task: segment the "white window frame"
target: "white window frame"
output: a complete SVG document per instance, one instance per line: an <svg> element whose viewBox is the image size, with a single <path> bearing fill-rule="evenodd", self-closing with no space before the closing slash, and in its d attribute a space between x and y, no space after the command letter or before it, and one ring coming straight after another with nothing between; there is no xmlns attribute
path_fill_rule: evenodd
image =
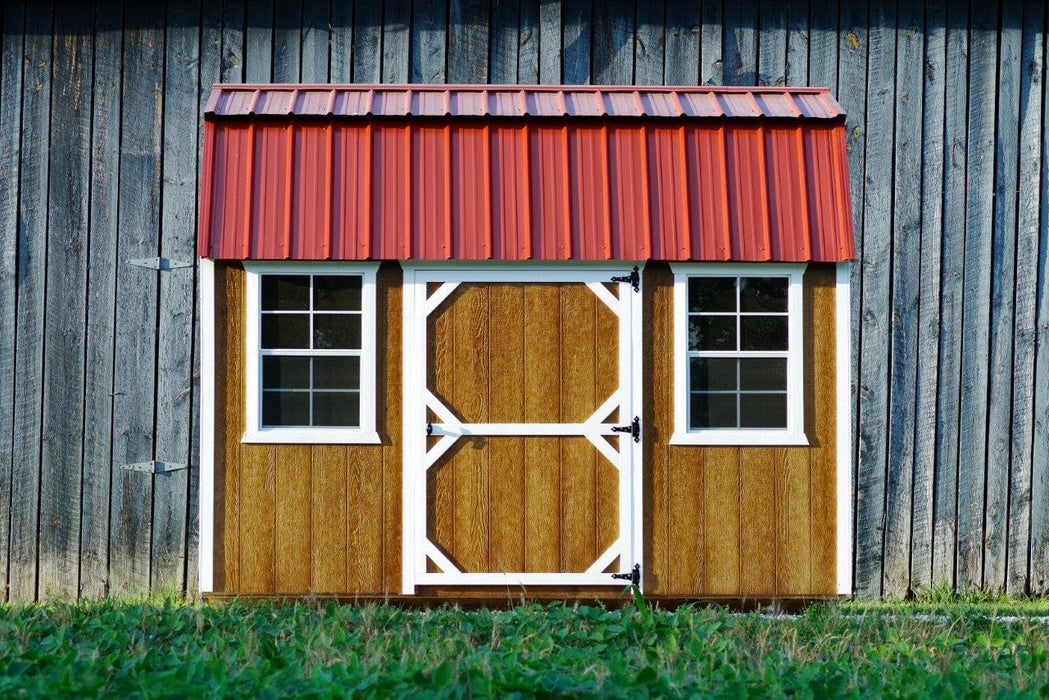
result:
<svg viewBox="0 0 1049 700"><path fill-rule="evenodd" d="M757 445L808 445L804 424L803 287L805 264L702 263L680 263L670 265L674 276L673 297L674 331L673 342L674 390L674 431L669 442L673 445L713 445L734 446ZM779 277L788 279L787 417L787 428L689 428L688 339L688 280L695 277ZM739 357L742 353L732 352L725 356ZM756 351L757 356L765 355Z"/></svg>
<svg viewBox="0 0 1049 700"><path fill-rule="evenodd" d="M376 355L376 277L378 263L317 262L245 262L246 282L246 296L245 431L242 437L243 443L282 444L380 444L380 439L376 430L376 402L375 379ZM261 352L261 276L267 274L292 275L298 274L325 275L353 275L362 277L361 313L362 325L360 376L360 427L325 426L309 427L262 427L261 422L261 401L262 385L260 356Z"/></svg>

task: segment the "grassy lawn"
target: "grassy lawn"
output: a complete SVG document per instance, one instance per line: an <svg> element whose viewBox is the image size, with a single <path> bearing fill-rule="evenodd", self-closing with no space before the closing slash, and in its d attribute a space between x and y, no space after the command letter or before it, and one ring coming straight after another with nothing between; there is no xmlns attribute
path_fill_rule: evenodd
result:
<svg viewBox="0 0 1049 700"><path fill-rule="evenodd" d="M236 603L218 607L159 600L69 605L0 606L0 695L53 695L57 693L172 695L383 695L428 692L456 695L520 694L637 696L646 694L799 695L1046 696L1049 692L1049 626L1025 616L1044 611L1042 603L1010 604L1021 620L1004 622L993 617L994 599L942 601L935 613L929 602L910 605L818 605L795 618L732 614L719 608L687 607L671 612L634 608L526 606L509 611L411 610L372 605Z"/></svg>

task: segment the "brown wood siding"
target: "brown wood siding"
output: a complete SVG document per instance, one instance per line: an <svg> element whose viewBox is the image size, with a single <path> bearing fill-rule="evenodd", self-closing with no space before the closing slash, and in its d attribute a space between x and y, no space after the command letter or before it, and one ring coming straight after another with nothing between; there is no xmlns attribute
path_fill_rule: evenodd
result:
<svg viewBox="0 0 1049 700"><path fill-rule="evenodd" d="M222 592L267 593L381 593L400 590L401 516L401 272L397 264L384 264L378 273L377 312L376 419L382 445L265 445L240 443L244 428L244 345L245 274L239 265L216 265L216 351L216 515L215 590Z"/></svg>
<svg viewBox="0 0 1049 700"><path fill-rule="evenodd" d="M673 421L672 278L668 265L649 262L644 275L644 543L647 592L657 595L704 596L773 596L832 595L835 591L835 299L833 266L811 266L805 277L806 432L811 445L791 448L668 446ZM401 296L399 267L384 263L378 277L377 426L383 445L331 446L249 445L239 442L244 428L244 275L241 267L218 265L216 273L218 373L216 380L216 591L231 593L399 593L401 576ZM431 389L455 412L472 421L583 421L615 387L615 319L585 286L504 285L463 285L431 319L432 357ZM565 438L491 438L460 443L429 473L431 538L466 570L578 571L584 569L612 542L618 510L616 473L586 440ZM506 598L506 588L419 587L421 593L451 598ZM618 589L562 587L544 593L585 596L618 594Z"/></svg>
<svg viewBox="0 0 1049 700"><path fill-rule="evenodd" d="M667 264L648 263L644 277L644 321L646 354L643 368L647 393L645 412L646 590L654 594L748 596L791 595L832 595L835 590L836 501L835 496L835 282L833 265L811 265L805 275L804 308L805 395L807 447L716 447L667 445L673 429L673 358L671 350L674 319L671 272Z"/></svg>
<svg viewBox="0 0 1049 700"><path fill-rule="evenodd" d="M468 422L583 422L615 391L618 383L618 321L585 284L463 284L429 317L429 389L459 418ZM584 572L618 537L618 472L586 438L494 437L460 441L428 471L429 539L465 572Z"/></svg>

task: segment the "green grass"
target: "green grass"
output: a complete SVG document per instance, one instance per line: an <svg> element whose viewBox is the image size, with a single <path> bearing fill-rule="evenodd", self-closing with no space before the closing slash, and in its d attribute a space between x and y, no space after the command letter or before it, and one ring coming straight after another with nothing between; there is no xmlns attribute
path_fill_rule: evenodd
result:
<svg viewBox="0 0 1049 700"><path fill-rule="evenodd" d="M374 605L235 603L218 607L155 600L145 601L0 606L0 696L73 694L311 696L429 693L456 695L519 694L641 696L649 694L691 695L904 696L1044 696L1049 693L1049 629L1037 621L1003 622L972 612L956 600L943 619L913 617L914 608L861 609L854 605L817 605L797 619L775 619L755 614L734 615L717 608L685 607L673 613L645 608L606 609L589 606L525 606L510 611L410 610Z"/></svg>

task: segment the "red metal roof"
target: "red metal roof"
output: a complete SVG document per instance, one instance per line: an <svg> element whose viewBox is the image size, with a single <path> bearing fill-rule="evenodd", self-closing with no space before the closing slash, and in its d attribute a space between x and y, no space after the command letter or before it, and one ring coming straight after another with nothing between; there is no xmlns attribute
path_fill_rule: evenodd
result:
<svg viewBox="0 0 1049 700"><path fill-rule="evenodd" d="M451 259L841 261L854 257L842 111L826 89L437 87L419 86L215 86L208 104L199 254L220 259Z"/></svg>

